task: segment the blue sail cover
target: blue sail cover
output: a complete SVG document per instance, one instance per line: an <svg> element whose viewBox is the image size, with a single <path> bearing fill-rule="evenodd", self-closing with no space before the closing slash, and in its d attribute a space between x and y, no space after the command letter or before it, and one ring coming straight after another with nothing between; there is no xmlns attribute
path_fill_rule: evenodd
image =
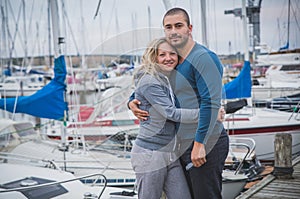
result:
<svg viewBox="0 0 300 199"><path fill-rule="evenodd" d="M289 42L287 42L285 46L279 48L279 51L285 50L289 49Z"/></svg>
<svg viewBox="0 0 300 199"><path fill-rule="evenodd" d="M65 103L65 96L66 86L65 81L67 72L66 67L64 56L61 56L54 60L54 78L46 85L40 90L33 94L29 96L22 96L15 98L0 99L0 108L12 112L21 113L25 113L34 116L42 118L46 118L58 120L64 120L64 114L68 109L67 101ZM15 103L17 108L14 110Z"/></svg>
<svg viewBox="0 0 300 199"><path fill-rule="evenodd" d="M250 70L250 63L249 61L245 61L242 70L241 70L239 75L232 81L225 84L223 89L225 93L224 94L223 98L226 99L248 98L251 97L251 90L252 84Z"/></svg>

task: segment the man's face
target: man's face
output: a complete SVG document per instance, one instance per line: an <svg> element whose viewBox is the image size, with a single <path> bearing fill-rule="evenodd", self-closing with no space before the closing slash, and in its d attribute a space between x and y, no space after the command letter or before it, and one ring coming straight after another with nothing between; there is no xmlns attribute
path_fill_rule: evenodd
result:
<svg viewBox="0 0 300 199"><path fill-rule="evenodd" d="M180 14L170 15L165 17L164 20L164 29L165 35L167 39L171 44L177 48L183 48L186 44L188 40L192 30L192 25L188 26L184 16L183 14L179 13Z"/></svg>

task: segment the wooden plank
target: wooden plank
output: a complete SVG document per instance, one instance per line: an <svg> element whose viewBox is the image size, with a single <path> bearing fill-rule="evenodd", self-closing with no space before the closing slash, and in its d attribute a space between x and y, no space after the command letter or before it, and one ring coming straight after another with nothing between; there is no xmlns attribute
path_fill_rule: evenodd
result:
<svg viewBox="0 0 300 199"><path fill-rule="evenodd" d="M297 185L300 185L300 181L285 182L281 182L275 181L277 182L272 183L272 186L274 183L274 186L281 186L285 188L286 188L290 186ZM297 186L299 187L300 187L300 186Z"/></svg>
<svg viewBox="0 0 300 199"><path fill-rule="evenodd" d="M298 179L293 179L286 181L288 180L282 180L276 179L276 182L273 183L282 184L288 184L286 185L293 184L298 184L300 182L300 178L296 178Z"/></svg>
<svg viewBox="0 0 300 199"><path fill-rule="evenodd" d="M292 164L297 167L299 166L300 168L300 164L297 163L300 163L300 156L297 156L294 160L293 158Z"/></svg>
<svg viewBox="0 0 300 199"><path fill-rule="evenodd" d="M277 197L284 198L282 197L289 198L297 198L297 199L299 198L299 194L295 194L286 192L282 192L266 191L262 191L257 193L253 196L261 197L264 196L264 197L268 196L268 197L272 196L273 197Z"/></svg>
<svg viewBox="0 0 300 199"><path fill-rule="evenodd" d="M281 194L295 196L300 196L300 192L298 191L294 191L297 189L296 186L294 190L289 189L291 190L275 189L268 189L267 187L265 188L262 190L261 189L261 193L266 193L270 192L270 193L279 195Z"/></svg>
<svg viewBox="0 0 300 199"><path fill-rule="evenodd" d="M284 194L272 193L273 192L267 193L263 192L259 192L257 193L251 197L251 199L255 198L268 199L284 199L282 198L289 199L293 198L295 199L299 197L296 197Z"/></svg>
<svg viewBox="0 0 300 199"><path fill-rule="evenodd" d="M270 194L264 194L259 192L259 194L258 192L255 196L251 197L251 199L255 198L260 199L291 199L291 197L286 195ZM293 198L296 199L298 198Z"/></svg>
<svg viewBox="0 0 300 199"><path fill-rule="evenodd" d="M263 179L263 180L256 184L252 187L242 194L239 196L235 198L237 199L245 199L249 198L260 190L265 186L274 180L276 178L272 175L268 175L268 176Z"/></svg>
<svg viewBox="0 0 300 199"><path fill-rule="evenodd" d="M275 192L291 192L300 194L299 186L289 187L285 187L278 185L280 186L268 186L264 188L267 190L271 190Z"/></svg>

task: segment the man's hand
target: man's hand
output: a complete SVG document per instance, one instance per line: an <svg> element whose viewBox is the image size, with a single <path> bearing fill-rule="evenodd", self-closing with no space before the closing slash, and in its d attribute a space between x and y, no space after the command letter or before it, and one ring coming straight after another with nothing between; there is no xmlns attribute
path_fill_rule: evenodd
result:
<svg viewBox="0 0 300 199"><path fill-rule="evenodd" d="M194 141L193 149L191 153L191 159L194 167L199 167L203 165L206 161L206 152L204 144Z"/></svg>
<svg viewBox="0 0 300 199"><path fill-rule="evenodd" d="M130 109L133 113L138 119L143 121L147 120L148 115L149 116L148 112L140 109L139 108L138 106L140 103L141 102L136 99L132 100L131 103L130 101L128 105Z"/></svg>
<svg viewBox="0 0 300 199"><path fill-rule="evenodd" d="M224 122L225 118L225 114L226 114L224 107L221 107L219 110L217 120L221 122Z"/></svg>

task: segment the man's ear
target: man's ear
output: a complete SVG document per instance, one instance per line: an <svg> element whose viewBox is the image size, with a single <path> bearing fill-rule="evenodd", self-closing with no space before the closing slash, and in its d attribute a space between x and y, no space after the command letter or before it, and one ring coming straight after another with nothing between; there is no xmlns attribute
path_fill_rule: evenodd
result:
<svg viewBox="0 0 300 199"><path fill-rule="evenodd" d="M189 26L189 33L193 33L192 32L193 27L191 23Z"/></svg>

